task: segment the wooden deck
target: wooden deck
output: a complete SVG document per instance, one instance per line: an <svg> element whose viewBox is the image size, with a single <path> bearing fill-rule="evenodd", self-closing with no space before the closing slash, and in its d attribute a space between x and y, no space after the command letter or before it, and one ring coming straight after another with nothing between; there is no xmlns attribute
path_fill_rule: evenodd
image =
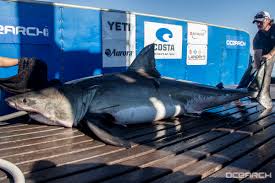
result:
<svg viewBox="0 0 275 183"><path fill-rule="evenodd" d="M135 144L133 148L128 149L107 145L86 135L78 130L38 124L28 123L26 118L21 118L14 120L0 123L0 157L14 163L24 172L27 182L75 183L90 182L128 182L222 182L272 182L272 178L263 179L245 178L225 178L226 173L235 172L272 172L274 177L275 163L275 116L274 111L266 111L257 103L247 100L243 100L243 107L238 107L234 102L212 109L200 118L183 117L154 123L149 125L136 125L122 130L121 136ZM6 174L0 171L0 182L10 182Z"/></svg>

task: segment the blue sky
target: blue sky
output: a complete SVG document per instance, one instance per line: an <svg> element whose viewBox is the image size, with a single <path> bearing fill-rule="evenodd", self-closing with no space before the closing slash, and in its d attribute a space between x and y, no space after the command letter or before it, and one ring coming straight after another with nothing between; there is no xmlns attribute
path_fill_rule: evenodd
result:
<svg viewBox="0 0 275 183"><path fill-rule="evenodd" d="M265 10L269 12L273 18L275 15L275 0L198 0L194 1L190 0L43 0L45 1L56 2L60 2L72 4L84 5L101 8L105 8L138 12L141 13L145 13L171 17L201 22L223 26L231 27L248 31L252 39L257 31L256 25L252 24L253 17L258 11Z"/></svg>

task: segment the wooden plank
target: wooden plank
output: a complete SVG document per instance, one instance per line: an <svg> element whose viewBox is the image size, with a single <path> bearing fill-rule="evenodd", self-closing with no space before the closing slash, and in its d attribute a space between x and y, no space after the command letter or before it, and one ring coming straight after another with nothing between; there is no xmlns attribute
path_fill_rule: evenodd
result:
<svg viewBox="0 0 275 183"><path fill-rule="evenodd" d="M224 168L208 177L199 182L203 183L208 182L214 183L217 182L221 182L226 183L239 181L245 179L242 176L237 179L233 178L226 178L226 173L229 172L251 172L262 164L274 158L275 156L275 147L274 149L275 143L275 138L271 139L271 140L252 151L240 158L234 161L228 165Z"/></svg>
<svg viewBox="0 0 275 183"><path fill-rule="evenodd" d="M48 170L38 172L31 175L31 178L37 181L39 181L41 178L45 180L52 179L53 177L57 177L64 176L64 175L76 172L82 171L88 168L91 168L93 164L89 163L88 165L84 166L71 166L70 168L64 167L58 167L54 169L46 169ZM145 155L137 157L139 158L134 158L129 160L124 163L123 164L124 167L127 163L130 167L130 163L132 166L129 168L136 168L132 165L134 164L136 165L141 163L152 162L152 161L157 159L158 160L162 158L162 157L166 157L173 154L172 152L165 151L159 150L161 151L156 151L154 150L153 152L149 151L152 153L148 153ZM111 172L107 171L106 172L105 165L103 169L99 168L93 171L91 175L97 175L95 176L89 176L85 175L85 180L94 181L94 180L98 180L99 176L97 173L102 174L103 171L109 175L112 175L112 172L117 171L121 171L121 169L117 169L110 171ZM222 132L216 132L215 134L210 137L207 137L210 139L211 137L215 139L215 135L217 136L223 134ZM112 166L111 164L113 163L109 162L107 167L111 170L112 168L118 166L116 165ZM75 180L80 179L78 178L83 176L79 174L80 175L75 178L70 178L71 180ZM87 165L87 161L80 162ZM189 145L189 147L193 145L195 145L195 143ZM117 159L118 158L112 155L112 157ZM199 143L203 140L201 139L201 141L196 142ZM208 138L206 137L208 136L203 136L205 137ZM83 177L82 180L83 182Z"/></svg>
<svg viewBox="0 0 275 183"><path fill-rule="evenodd" d="M45 130L46 129L56 129L56 127L54 126L39 125L37 126L31 126L31 128L26 128L22 127L22 129L12 130L11 131L7 130L7 132L4 132L0 133L0 139L14 137L28 134Z"/></svg>
<svg viewBox="0 0 275 183"><path fill-rule="evenodd" d="M154 179L172 172L173 169L181 167L190 165L196 162L202 158L206 156L206 154L199 153L195 152L190 153L188 150L187 152L178 155L174 157L170 157L166 159L164 159L155 163L151 164L151 166L147 166L142 169L139 169L135 171L114 178L107 181L105 181L109 183L112 182L124 182L128 181L133 182L145 182L150 181ZM236 139L231 138L231 143L239 139L234 138ZM223 147L227 146L224 142ZM209 149L208 153L212 151L210 150Z"/></svg>
<svg viewBox="0 0 275 183"><path fill-rule="evenodd" d="M4 137L0 138L0 144L3 144L16 141L22 141L22 140L38 138L44 135L52 135L56 133L60 132L60 130L64 130L64 128L62 127L48 126L46 126L39 130L26 133L20 134L12 136Z"/></svg>
<svg viewBox="0 0 275 183"><path fill-rule="evenodd" d="M14 130L18 129L21 129L21 127L27 127L27 128L31 126L32 125L27 124L15 123L17 124L10 125L0 126L0 132L6 132L7 130L11 130L16 129Z"/></svg>
<svg viewBox="0 0 275 183"><path fill-rule="evenodd" d="M39 150L33 151L29 151L28 153L20 154L18 155L5 157L4 159L12 162L18 165L21 164L39 160L43 159L47 157L53 157L60 156L67 153L77 151L89 149L94 148L95 143L94 143L92 139L87 140L89 141L84 140L82 143L82 141L70 144L64 144L63 146L59 147L54 147L46 149ZM30 155L31 153L31 157Z"/></svg>
<svg viewBox="0 0 275 183"><path fill-rule="evenodd" d="M127 156L125 156L125 152L123 155L123 152L119 152L114 154L110 154L109 156L107 155L102 158L104 160L105 158L105 161L111 161L115 162L114 160L118 159L119 161L123 161L123 159L127 158L131 158L131 157L133 158L129 152L129 150L124 150L127 154ZM136 148L141 150L135 150L133 154L136 156L137 155L141 156L142 154L151 152L152 150L155 151L155 149L153 148L149 148L145 146L145 147L140 146ZM99 163L95 162L94 164L89 163L88 165L90 166L91 165L97 165L97 167ZM82 161L86 163L87 163L87 160ZM96 160L98 160L98 156L97 158L93 158ZM71 159L71 158L72 157L68 158ZM93 160L92 158L91 160Z"/></svg>
<svg viewBox="0 0 275 183"><path fill-rule="evenodd" d="M45 142L38 144L20 147L12 149L6 149L0 150L0 158L10 158L21 155L33 155L33 153L44 150L53 150L56 148L60 148L68 144L74 144L91 141L94 140L89 137L82 135L78 136L74 136L69 138L64 139L60 139L56 141Z"/></svg>
<svg viewBox="0 0 275 183"><path fill-rule="evenodd" d="M76 174L76 178L70 177L66 180L64 182L68 181L69 180L79 180L80 176L81 178L82 176L81 181L83 181L83 178L86 177L85 180L88 179L86 180L90 182L93 181L98 181L99 176L100 177L98 174L94 174L97 172L102 174L102 172L108 172L108 176L112 175L113 174L108 171L104 170L104 167L101 169L96 169L99 171L94 170L90 170L92 171L85 174L87 175ZM90 163L89 162L90 167L87 166L86 167L80 166L76 166L68 168L64 167L65 168L60 171L60 169L59 170L59 176L61 176L60 172L70 173L70 171L81 171L86 168L91 168L91 166L94 164ZM129 171L129 169L131 169L135 168L135 166L128 164L128 166L125 166L114 165L116 168L116 166L121 167L125 167L123 168L118 168L116 169L117 173L122 173L119 171ZM44 177L43 177L44 179L46 174L47 176L46 175L47 178L46 179L51 177L58 176L53 172L57 172L58 171L48 170L47 172L47 169L45 173L45 170L43 173ZM142 159L147 159L152 160L151 155L158 154L157 152L152 152L154 153L150 153L143 156L144 158L145 156L147 157ZM171 152L161 150L161 152L167 152L166 154L164 153L161 154L158 158L158 159L163 156L168 156L168 154L167 153L171 154ZM136 160L132 160L126 161L132 163L136 162L136 164L139 163L143 163L139 161L141 157L140 157ZM32 178L36 177L37 178L42 177L38 174L35 176L34 177L35 173L33 175L32 173ZM106 168L111 170L111 168L109 168L112 163L109 162L108 164L110 166L105 166ZM86 161L82 163L84 164L88 163ZM123 162L123 165L125 165L126 162ZM217 132L212 132L213 134ZM37 172L40 173L41 173L42 176L42 172ZM63 167L59 167L57 168L62 168ZM94 176L89 176L89 175L93 175ZM192 142L191 139L190 142ZM115 170L111 171L114 172L114 171ZM68 170L67 172L65 171Z"/></svg>
<svg viewBox="0 0 275 183"><path fill-rule="evenodd" d="M55 141L56 140L60 139L69 138L70 136L79 135L83 135L83 133L82 133L77 130L73 128L73 129L68 128L63 130L63 129L56 131L54 131L54 134L50 133L46 135L42 135L36 138L26 139L24 139L20 141L11 141L4 143L0 144L0 153L1 151L2 150L6 150L28 146L38 144L45 142Z"/></svg>
<svg viewBox="0 0 275 183"><path fill-rule="evenodd" d="M135 182L139 182L148 181L152 179L163 175L168 173L172 171L172 169L178 168L181 166L187 167L186 166L191 164L200 159L204 156L212 152L214 152L218 150L220 146L227 147L230 143L226 144L226 140L230 142L234 142L233 138L236 138L236 134L231 134L227 136L226 136L214 141L207 144L196 149L189 151L192 153L183 153L181 157L179 158L169 158L165 161L161 161L147 168L138 170L138 171L126 174L120 177L110 180L110 182L113 182L127 180L126 177L130 177L131 181ZM160 170L162 171L155 171L156 169ZM257 129L258 132L261 129ZM148 177L144 176L148 174ZM188 156L184 155L188 154Z"/></svg>
<svg viewBox="0 0 275 183"><path fill-rule="evenodd" d="M252 172L255 173L261 173L261 177L251 176L240 182L243 183L274 183L275 169L275 157L274 159L270 161L266 164L260 168Z"/></svg>
<svg viewBox="0 0 275 183"><path fill-rule="evenodd" d="M117 148L115 147L109 146L105 146L105 144L95 141L90 140L92 141L90 142L86 142L78 144L69 144L66 146L62 148L58 148L57 150L48 150L50 151L44 150L34 153L30 156L19 155L19 156L11 158L3 158L10 161L15 164L20 168L22 172L27 172L26 169L29 170L36 168L35 170L39 170L41 168L47 167L54 166L53 163L49 163L48 159L55 158L59 158L62 160L64 155L70 156L76 160L79 159L77 155L82 153L84 151L90 150L90 155L95 154L95 156L99 154L99 153L103 153L104 154L102 151L98 152L99 147L107 147L110 149L104 148L106 149L105 154L112 153L112 149ZM0 173L0 180L5 179L7 175ZM59 152L59 154L56 153ZM39 164L39 166L36 165Z"/></svg>
<svg viewBox="0 0 275 183"><path fill-rule="evenodd" d="M78 181L81 176L81 182L96 182L124 173L138 169L143 166L148 165L155 162L165 158L165 159L169 159L173 157L174 153L170 151L160 150L156 151L154 151L137 158L138 159L133 159L133 158L129 160L120 162L119 164L113 164L113 162L110 162L103 167L102 168L92 169L92 170L81 173L58 180L54 180L53 182L67 182L68 180L72 180L72 182L76 181L77 179ZM186 148L191 148L192 146L196 146L200 144L201 143L206 143L207 141L217 137L224 134L223 132L215 132L215 136L214 134L208 135L210 136L205 135L202 137L206 137L205 141L203 141L201 136L201 140L198 140L197 143L193 142L190 141L190 144L186 143ZM67 174L76 172L76 168L78 172L79 171L84 170L82 166L81 166L74 168L70 168L69 171L63 171L63 169L59 172L59 176L63 176ZM50 178L55 177L51 174L54 172L52 169L50 173L48 170L46 174L44 170L43 176L44 175L46 175L46 179L52 177ZM130 180L132 179L127 176L127 181L132 181ZM35 178L39 178L39 176L35 176L34 180L38 180ZM31 175L37 175L36 173L35 173ZM66 174L60 174L61 172ZM39 174L43 172L38 172ZM88 167L83 167L86 168ZM31 177L34 178L33 176ZM45 178L44 176L43 179Z"/></svg>
<svg viewBox="0 0 275 183"><path fill-rule="evenodd" d="M271 138L275 136L275 125L273 125L263 132L251 137L245 139L236 144L233 145L213 155L208 158L201 161L189 167L181 169L174 173L170 174L165 177L162 178L155 182L164 182L168 180L172 182L176 182L180 180L183 181L194 181L200 178L201 177L206 176L222 168L222 166L225 162L229 162L239 157L248 152L252 149L262 144ZM195 151L191 150L191 152L197 152Z"/></svg>

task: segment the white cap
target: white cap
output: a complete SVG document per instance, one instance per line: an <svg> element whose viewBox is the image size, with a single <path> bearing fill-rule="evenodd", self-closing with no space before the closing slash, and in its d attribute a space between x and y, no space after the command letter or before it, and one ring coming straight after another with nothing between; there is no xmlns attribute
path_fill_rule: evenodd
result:
<svg viewBox="0 0 275 183"><path fill-rule="evenodd" d="M266 11L261 11L257 13L254 17L253 23L257 22L261 22L265 20L263 19L270 19L271 21L271 17L270 13L269 13Z"/></svg>

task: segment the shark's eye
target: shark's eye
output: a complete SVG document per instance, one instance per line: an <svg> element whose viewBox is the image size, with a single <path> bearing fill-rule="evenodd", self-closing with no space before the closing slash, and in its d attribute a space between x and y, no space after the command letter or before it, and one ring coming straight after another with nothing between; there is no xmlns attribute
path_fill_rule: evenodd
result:
<svg viewBox="0 0 275 183"><path fill-rule="evenodd" d="M27 103L27 101L24 97L23 102L23 103Z"/></svg>

